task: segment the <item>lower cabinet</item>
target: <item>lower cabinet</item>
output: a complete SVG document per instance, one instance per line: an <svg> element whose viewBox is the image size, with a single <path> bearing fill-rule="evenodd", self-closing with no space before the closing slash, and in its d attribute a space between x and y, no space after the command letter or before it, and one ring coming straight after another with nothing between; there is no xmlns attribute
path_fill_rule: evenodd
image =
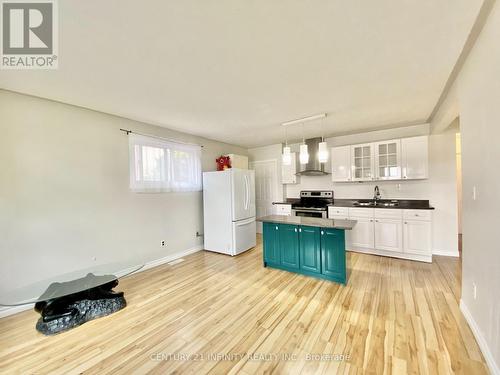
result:
<svg viewBox="0 0 500 375"><path fill-rule="evenodd" d="M432 245L432 227L431 222L414 220L408 220L404 222L404 252L411 254L422 254L427 255Z"/></svg>
<svg viewBox="0 0 500 375"><path fill-rule="evenodd" d="M427 262L432 262L432 211L428 210L353 208L349 208L349 219L358 221L352 230L346 233L347 249L353 251Z"/></svg>
<svg viewBox="0 0 500 375"><path fill-rule="evenodd" d="M277 224L269 223L263 223L263 246L264 262L273 265L278 265L282 262L280 260L279 235L279 227Z"/></svg>
<svg viewBox="0 0 500 375"><path fill-rule="evenodd" d="M351 217L350 220L356 220L357 222L353 228L348 235L348 241L349 249L354 248L364 248L369 249L374 248L374 221L372 218L360 217Z"/></svg>
<svg viewBox="0 0 500 375"><path fill-rule="evenodd" d="M316 227L300 227L299 230L300 262L300 269L311 272L321 273L321 253L320 232L320 228Z"/></svg>
<svg viewBox="0 0 500 375"><path fill-rule="evenodd" d="M322 273L335 279L340 282L345 283L346 279L346 263L345 240L345 231L334 229L321 229L321 265Z"/></svg>
<svg viewBox="0 0 500 375"><path fill-rule="evenodd" d="M323 229L318 227L300 226L285 224L264 223L263 228L264 265L322 278L342 283L346 281L345 231L338 229Z"/></svg>
<svg viewBox="0 0 500 375"><path fill-rule="evenodd" d="M299 241L298 226L294 225L284 224L279 224L279 246L281 257L281 265L293 269L299 269Z"/></svg>
<svg viewBox="0 0 500 375"><path fill-rule="evenodd" d="M376 219L374 228L375 230L375 248L387 251L402 252L403 248L402 232L402 224L401 220L391 219Z"/></svg>

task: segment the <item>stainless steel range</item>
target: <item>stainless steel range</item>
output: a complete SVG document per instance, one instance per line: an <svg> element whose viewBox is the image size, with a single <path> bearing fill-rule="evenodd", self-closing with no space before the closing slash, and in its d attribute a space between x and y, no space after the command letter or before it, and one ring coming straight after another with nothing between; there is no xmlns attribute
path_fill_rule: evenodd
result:
<svg viewBox="0 0 500 375"><path fill-rule="evenodd" d="M334 199L333 198L334 196L333 191L301 191L300 196L300 202L296 203L292 205L292 211L295 216L313 217L322 218L327 218L327 208L329 204L333 204Z"/></svg>

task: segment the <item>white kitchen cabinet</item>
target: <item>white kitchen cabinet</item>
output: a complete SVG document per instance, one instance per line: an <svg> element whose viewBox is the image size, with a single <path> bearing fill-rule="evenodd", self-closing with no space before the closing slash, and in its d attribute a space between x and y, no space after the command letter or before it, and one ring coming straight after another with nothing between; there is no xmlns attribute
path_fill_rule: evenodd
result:
<svg viewBox="0 0 500 375"><path fill-rule="evenodd" d="M377 180L396 180L401 179L401 139L386 141L374 143L374 158L375 164L374 175Z"/></svg>
<svg viewBox="0 0 500 375"><path fill-rule="evenodd" d="M349 209L346 207L341 207L329 206L328 209L328 218L345 220L349 219Z"/></svg>
<svg viewBox="0 0 500 375"><path fill-rule="evenodd" d="M403 236L404 240L403 249L404 253L409 254L417 254L429 257L432 257L432 211L422 210L404 210L403 217Z"/></svg>
<svg viewBox="0 0 500 375"><path fill-rule="evenodd" d="M332 179L335 182L346 182L351 181L351 172L352 168L351 155L351 146L340 146L338 147L333 147L331 150Z"/></svg>
<svg viewBox="0 0 500 375"><path fill-rule="evenodd" d="M401 151L402 179L424 179L428 178L428 136L421 136L417 137L405 138L401 140Z"/></svg>
<svg viewBox="0 0 500 375"><path fill-rule="evenodd" d="M350 217L350 220L356 220L357 222L351 231L346 231L348 247L348 250L355 249L372 249L375 247L374 240L374 219L366 217Z"/></svg>
<svg viewBox="0 0 500 375"><path fill-rule="evenodd" d="M384 180L417 179L424 179L428 178L428 136L414 137L369 143L355 145L334 147L331 149L332 181L337 182Z"/></svg>
<svg viewBox="0 0 500 375"><path fill-rule="evenodd" d="M290 165L286 165L282 164L282 183L285 184L294 184L298 183L298 176L296 175L297 171L297 154L295 153L291 153L291 163Z"/></svg>
<svg viewBox="0 0 500 375"><path fill-rule="evenodd" d="M284 204L286 203L280 204L281 203L278 203L274 204L275 209L275 213L276 215L285 216L291 216L292 214L292 208L291 204Z"/></svg>
<svg viewBox="0 0 500 375"><path fill-rule="evenodd" d="M366 144L355 145L351 146L351 159L352 181L370 181L374 179L374 173L373 175L374 165L374 143L368 143Z"/></svg>
<svg viewBox="0 0 500 375"><path fill-rule="evenodd" d="M432 226L431 222L426 221L412 220L408 220L404 222L404 235L403 233L404 241L404 252L409 254L413 254L432 255Z"/></svg>
<svg viewBox="0 0 500 375"><path fill-rule="evenodd" d="M428 210L375 209L371 208L348 208L349 219L358 221L352 231L346 231L346 245L347 250L373 254L428 262L432 262L432 211ZM329 210L329 217L345 219L342 208L331 206Z"/></svg>
<svg viewBox="0 0 500 375"><path fill-rule="evenodd" d="M385 219L375 219L374 234L375 232L375 248L382 250L396 252L403 252L403 231L401 219Z"/></svg>

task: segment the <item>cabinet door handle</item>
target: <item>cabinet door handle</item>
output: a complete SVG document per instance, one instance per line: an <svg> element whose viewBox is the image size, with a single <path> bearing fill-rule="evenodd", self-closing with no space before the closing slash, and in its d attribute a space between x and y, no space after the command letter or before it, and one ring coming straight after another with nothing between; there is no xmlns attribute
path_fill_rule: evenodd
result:
<svg viewBox="0 0 500 375"><path fill-rule="evenodd" d="M379 222L379 220L375 220L375 222Z"/></svg>
<svg viewBox="0 0 500 375"><path fill-rule="evenodd" d="M373 222L373 220L370 220L370 222Z"/></svg>
<svg viewBox="0 0 500 375"><path fill-rule="evenodd" d="M295 228L294 231L297 232L297 228Z"/></svg>
<svg viewBox="0 0 500 375"><path fill-rule="evenodd" d="M403 223L406 225L409 223L405 222Z"/></svg>
<svg viewBox="0 0 500 375"><path fill-rule="evenodd" d="M278 230L278 226L274 227L277 229L275 230Z"/></svg>
<svg viewBox="0 0 500 375"><path fill-rule="evenodd" d="M324 235L324 231L321 231L321 235Z"/></svg>
<svg viewBox="0 0 500 375"><path fill-rule="evenodd" d="M301 228L299 228L299 232L302 232Z"/></svg>

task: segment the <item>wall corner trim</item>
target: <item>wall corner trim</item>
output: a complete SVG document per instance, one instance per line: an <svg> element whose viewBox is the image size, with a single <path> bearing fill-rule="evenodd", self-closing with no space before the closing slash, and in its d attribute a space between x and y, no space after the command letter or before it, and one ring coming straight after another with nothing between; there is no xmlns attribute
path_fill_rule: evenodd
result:
<svg viewBox="0 0 500 375"><path fill-rule="evenodd" d="M133 273L139 273L147 270L164 264L183 257L197 252L203 250L204 245L198 245L183 251L169 255L165 257L151 261L146 263L144 267ZM27 305L7 307L0 307L0 319L5 317L19 313L24 311L29 310L34 308L34 304L27 304Z"/></svg>
<svg viewBox="0 0 500 375"><path fill-rule="evenodd" d="M460 299L460 308L473 334L477 341L482 353L485 358L487 364L492 375L500 375L500 369L496 363L493 354L490 349L487 342L482 333L479 327L474 319L471 314L468 308L463 299Z"/></svg>

